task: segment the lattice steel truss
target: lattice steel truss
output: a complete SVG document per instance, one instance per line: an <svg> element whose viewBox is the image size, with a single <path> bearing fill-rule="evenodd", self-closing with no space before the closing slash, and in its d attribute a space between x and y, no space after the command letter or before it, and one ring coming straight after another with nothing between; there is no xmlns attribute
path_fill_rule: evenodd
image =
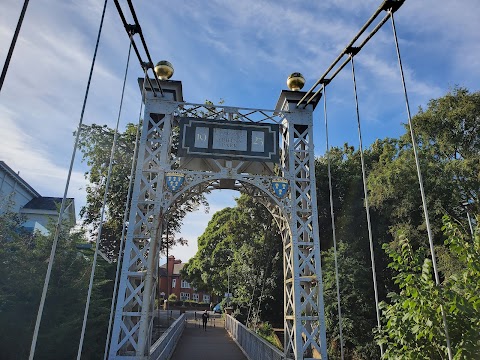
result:
<svg viewBox="0 0 480 360"><path fill-rule="evenodd" d="M288 227L284 226L282 230L284 245L284 282L285 350L286 354L294 353L296 359L303 359L318 358L319 353L322 359L326 359L326 339L323 296L319 235L317 202L316 198L312 108L307 108L303 110L298 109L288 101L290 96L287 93L283 106L283 110L289 111L284 120L282 168L284 175L290 182L290 211L287 217Z"/></svg>
<svg viewBox="0 0 480 360"><path fill-rule="evenodd" d="M253 196L266 205L273 215L280 229L284 245L284 270L285 354L287 358L310 359L318 353L326 360L326 343L317 208L315 189L314 156L312 138L312 106L298 110L288 102L289 92L284 90L276 111L193 104L175 101L171 98L154 97L148 90L145 96L145 111L136 168L134 187L110 348L109 359L148 359L153 325L153 309L157 285L156 270L164 224L171 211L191 197L214 189L225 188L235 189ZM202 117L206 119L279 124L281 129L281 163L276 171L266 164L236 160L202 159L201 163L176 158L172 151L175 140L174 128L178 116ZM183 186L174 193L166 187L166 173L172 171L185 176ZM290 191L285 198L276 197L272 187L272 180L281 176L288 180ZM168 89L168 82L162 83L162 88Z"/></svg>

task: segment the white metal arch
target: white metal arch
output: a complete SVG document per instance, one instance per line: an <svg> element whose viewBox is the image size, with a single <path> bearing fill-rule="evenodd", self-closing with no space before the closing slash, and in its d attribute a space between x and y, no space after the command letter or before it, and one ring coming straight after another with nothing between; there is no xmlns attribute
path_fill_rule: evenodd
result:
<svg viewBox="0 0 480 360"><path fill-rule="evenodd" d="M109 359L148 359L153 322L153 311L159 247L165 218L170 207L183 199L204 192L207 186L214 188L230 188L256 195L261 195L280 227L284 251L284 302L285 358L301 359L327 358L317 204L316 200L313 141L313 105L300 109L294 105L304 93L283 90L275 111L184 103L182 98L180 81L161 81L165 97L155 96L150 89L146 89L144 118L139 146L128 228L109 353ZM198 116L206 119L245 122L280 124L281 135L278 141L281 151L280 162L276 171L267 163L238 160L185 158L179 159L174 155L176 116ZM275 197L270 181L277 178L278 172L288 182L289 191L283 199ZM184 186L173 191L167 187L166 176L173 171L184 176Z"/></svg>
<svg viewBox="0 0 480 360"><path fill-rule="evenodd" d="M213 189L217 189L215 182L222 180L236 180L242 185L249 184L248 190L243 186L231 189L251 195L268 197L269 201L280 208L282 215L290 213L290 200L288 197L280 198L275 195L271 188L271 180L274 176L254 176L238 174L239 175L223 174L203 174L199 173L193 174L187 171L180 171L176 170L175 172L185 175L185 185L178 192L164 191L165 196L163 206L166 209L180 201L185 202L184 196L203 193L209 186ZM260 194L256 193L255 190L260 190ZM207 185L203 187L205 190L202 191L202 185Z"/></svg>
<svg viewBox="0 0 480 360"><path fill-rule="evenodd" d="M278 227L284 245L287 238L291 236L289 224L287 216L291 211L289 198L279 198L271 192L270 183L270 179L263 177L255 177L254 181L247 176L241 180L237 179L241 182L245 180L245 184L252 185L247 188L243 187L234 190L251 196L265 207L269 211ZM198 179L187 181L190 185L185 186L179 191L169 197L165 204L165 209L170 209L180 202L184 202L194 195L207 192L208 187L215 189L212 185L215 181L231 178L223 176L209 176L207 180ZM168 217L169 211L165 211L165 217ZM257 185L259 179L262 186Z"/></svg>

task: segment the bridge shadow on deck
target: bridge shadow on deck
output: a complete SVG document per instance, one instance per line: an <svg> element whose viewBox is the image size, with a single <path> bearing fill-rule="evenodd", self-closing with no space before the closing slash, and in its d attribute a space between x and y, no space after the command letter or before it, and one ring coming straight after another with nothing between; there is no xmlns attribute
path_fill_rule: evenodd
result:
<svg viewBox="0 0 480 360"><path fill-rule="evenodd" d="M176 348L171 360L189 360L193 359L202 360L243 360L247 359L246 357L224 328L223 319L211 319L214 321L210 321L206 331L199 325L199 321L189 320Z"/></svg>

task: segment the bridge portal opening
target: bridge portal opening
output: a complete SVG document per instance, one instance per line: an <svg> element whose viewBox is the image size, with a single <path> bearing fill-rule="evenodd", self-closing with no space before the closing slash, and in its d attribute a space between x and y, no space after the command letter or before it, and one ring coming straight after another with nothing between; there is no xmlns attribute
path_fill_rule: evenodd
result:
<svg viewBox="0 0 480 360"><path fill-rule="evenodd" d="M144 94L145 109L139 146L130 215L110 349L110 357L139 357L147 355L151 337L155 296L155 273L158 262L159 246L169 216L189 200L214 189L233 189L249 195L267 207L279 229L283 248L284 352L286 356L302 359L317 351L326 359L326 341L317 207L315 189L312 114L318 99L301 109L295 105L305 94L298 91L282 90L275 110L241 108L206 104L191 104L183 100L181 81L161 80L164 97L156 96L142 79L138 79Z"/></svg>

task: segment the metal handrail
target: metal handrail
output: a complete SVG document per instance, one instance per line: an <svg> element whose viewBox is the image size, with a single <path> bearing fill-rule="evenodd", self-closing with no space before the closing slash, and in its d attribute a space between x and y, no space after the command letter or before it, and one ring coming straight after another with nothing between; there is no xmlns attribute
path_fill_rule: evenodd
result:
<svg viewBox="0 0 480 360"><path fill-rule="evenodd" d="M186 325L186 314L182 314L167 330L152 346L150 350L150 359L155 360L166 360L170 358L173 353Z"/></svg>
<svg viewBox="0 0 480 360"><path fill-rule="evenodd" d="M244 325L229 315L225 313L225 328L245 354L249 360L286 360L284 353L250 330Z"/></svg>

